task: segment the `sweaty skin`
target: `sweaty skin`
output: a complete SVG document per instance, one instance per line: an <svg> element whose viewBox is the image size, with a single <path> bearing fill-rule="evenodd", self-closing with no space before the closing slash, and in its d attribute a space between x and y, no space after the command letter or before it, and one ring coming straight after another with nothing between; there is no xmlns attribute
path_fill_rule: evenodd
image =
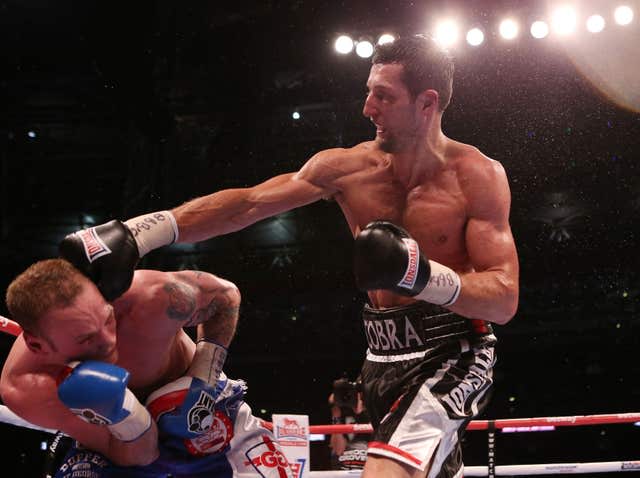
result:
<svg viewBox="0 0 640 478"><path fill-rule="evenodd" d="M315 154L298 172L280 175L251 188L225 190L195 199L173 210L180 232L180 242L195 242L239 230L262 219L332 196L340 206L354 236L372 220L382 219L391 221L405 228L417 241L426 256L455 270L461 277L461 294L449 309L465 317L504 324L512 318L517 308L519 267L516 250L509 223L510 192L505 171L499 163L483 155L477 148L452 140L444 135L441 128L442 113L438 108L438 92L426 90L413 99L402 81L402 66L398 64L373 64L367 84L368 92L362 113L376 125L376 139L347 149L328 149ZM369 296L374 307L383 308L409 303L413 300L388 291L370 291Z"/></svg>
<svg viewBox="0 0 640 478"><path fill-rule="evenodd" d="M73 414L58 400L56 379L66 361L91 359L114 363L130 372L129 387L142 404L151 391L184 375L194 355L195 345L181 327L200 324L206 336L213 337L222 345L228 346L235 330L240 300L239 292L232 283L202 272L185 271L170 273L143 270L136 271L132 287L112 304L106 303L92 282L87 280L82 292L71 307L55 310L44 315L42 324L55 347L55 351L39 354L29 349L23 335L17 338L4 365L0 387L4 401L15 413L34 424L63 431L91 449L102 453L116 463L122 465L147 464L157 457L157 432L155 425L136 442L124 443L114 438L106 427L86 423Z"/></svg>

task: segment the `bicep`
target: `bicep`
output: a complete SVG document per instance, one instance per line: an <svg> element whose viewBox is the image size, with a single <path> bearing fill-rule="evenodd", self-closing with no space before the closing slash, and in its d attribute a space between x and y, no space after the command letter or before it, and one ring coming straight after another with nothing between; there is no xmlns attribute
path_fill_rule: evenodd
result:
<svg viewBox="0 0 640 478"><path fill-rule="evenodd" d="M304 168L300 172L280 175L270 179L250 189L248 196L251 207L249 214L254 216L256 221L282 212L306 205L316 201L327 195L334 194L332 190L316 182L307 174L303 174Z"/></svg>
<svg viewBox="0 0 640 478"><path fill-rule="evenodd" d="M509 222L511 196L505 171L498 162L492 161L487 163L482 163L483 168L479 168L480 173L475 178L468 190L469 217L466 228L466 246L472 265L477 272L496 270L505 272L511 275L517 276L518 270L517 254L514 241Z"/></svg>
<svg viewBox="0 0 640 478"><path fill-rule="evenodd" d="M500 271L512 275L517 274L518 268L517 254L514 241L509 224L505 221L497 222L491 219L475 218L470 218L467 224L466 233L466 245L470 260L476 272L493 271Z"/></svg>

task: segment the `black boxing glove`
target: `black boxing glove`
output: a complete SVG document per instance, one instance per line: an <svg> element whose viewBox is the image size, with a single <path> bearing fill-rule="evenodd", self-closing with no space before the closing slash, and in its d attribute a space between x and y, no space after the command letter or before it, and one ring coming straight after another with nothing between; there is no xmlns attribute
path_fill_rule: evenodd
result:
<svg viewBox="0 0 640 478"><path fill-rule="evenodd" d="M354 269L356 284L361 290L390 290L400 295L411 296L438 305L452 305L460 293L460 278L453 270L434 261L427 260L421 253L417 242L403 229L388 221L375 221L368 224L355 238L354 253Z"/></svg>
<svg viewBox="0 0 640 478"><path fill-rule="evenodd" d="M137 245L132 233L123 223L117 220L113 220L102 225L78 231L65 237L59 244L60 255L71 263L94 282L107 301L112 301L128 290L133 279L134 270L140 258Z"/></svg>
<svg viewBox="0 0 640 478"><path fill-rule="evenodd" d="M69 261L93 281L108 302L114 300L127 291L131 284L135 268L140 258L153 249L175 242L178 237L178 228L174 217L170 211L160 211L132 218L123 223L116 220L68 235L59 244L60 255Z"/></svg>

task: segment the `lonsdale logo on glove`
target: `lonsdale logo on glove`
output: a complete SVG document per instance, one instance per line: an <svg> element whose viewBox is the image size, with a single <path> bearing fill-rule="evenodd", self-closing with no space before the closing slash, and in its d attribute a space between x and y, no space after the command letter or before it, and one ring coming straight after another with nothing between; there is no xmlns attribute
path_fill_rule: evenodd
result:
<svg viewBox="0 0 640 478"><path fill-rule="evenodd" d="M76 232L76 233L82 242L87 258L90 263L99 258L112 252L102 240L96 232L94 227L87 229Z"/></svg>
<svg viewBox="0 0 640 478"><path fill-rule="evenodd" d="M408 255L408 260L407 269L402 279L397 285L408 289L412 289L415 285L419 266L419 260L420 254L419 247L416 241L410 238L403 238L402 240L406 246Z"/></svg>

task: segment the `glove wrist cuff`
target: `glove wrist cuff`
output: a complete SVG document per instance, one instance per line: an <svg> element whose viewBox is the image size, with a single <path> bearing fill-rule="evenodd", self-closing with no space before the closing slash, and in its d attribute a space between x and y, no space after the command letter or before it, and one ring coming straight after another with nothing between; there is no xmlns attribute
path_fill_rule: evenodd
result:
<svg viewBox="0 0 640 478"><path fill-rule="evenodd" d="M159 211L132 218L124 222L131 232L136 242L138 248L139 256L142 257L152 250L178 241L179 233L175 218L170 211Z"/></svg>
<svg viewBox="0 0 640 478"><path fill-rule="evenodd" d="M448 267L434 261L429 260L431 271L429 279L423 290L414 297L421 300L434 304L444 306L451 306L457 299L461 289L461 281L459 275L454 271Z"/></svg>
<svg viewBox="0 0 640 478"><path fill-rule="evenodd" d="M196 350L191 365L187 371L187 375L198 378L211 385L215 385L222 371L227 355L227 348L208 339L199 339L196 345Z"/></svg>
<svg viewBox="0 0 640 478"><path fill-rule="evenodd" d="M119 440L127 442L134 441L146 432L151 425L151 416L148 411L138 400L130 390L126 389L122 407L125 410L129 412L127 416L119 422L114 424L108 425L110 432Z"/></svg>

